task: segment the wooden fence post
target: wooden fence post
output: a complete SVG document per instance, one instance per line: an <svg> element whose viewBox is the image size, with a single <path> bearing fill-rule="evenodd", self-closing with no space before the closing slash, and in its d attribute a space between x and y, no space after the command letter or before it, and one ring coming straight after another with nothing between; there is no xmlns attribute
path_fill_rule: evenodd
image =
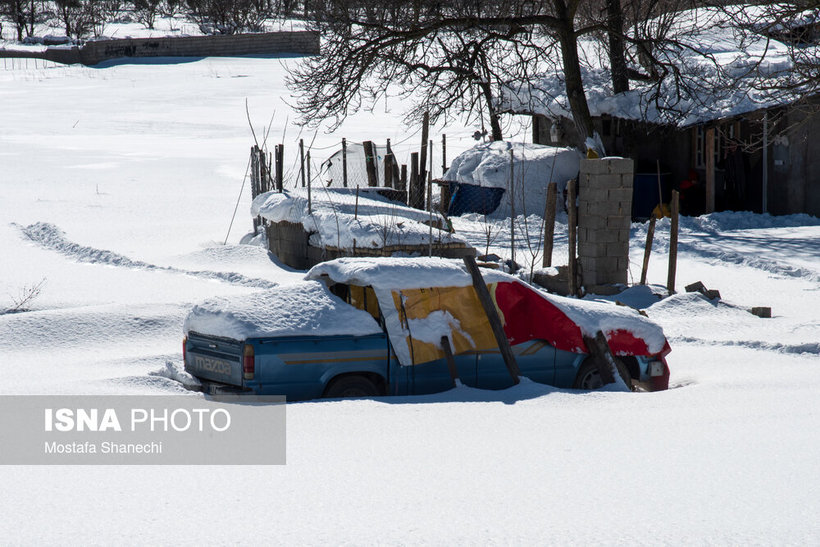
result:
<svg viewBox="0 0 820 547"><path fill-rule="evenodd" d="M399 181L399 189L403 192L408 192L408 184L407 165L402 163L401 167ZM409 194L407 197L407 202L409 205Z"/></svg>
<svg viewBox="0 0 820 547"><path fill-rule="evenodd" d="M667 290L670 295L675 293L676 262L677 258L678 233L679 221L679 192L675 190L672 193L672 199L670 231L669 256L669 262L667 284Z"/></svg>
<svg viewBox="0 0 820 547"><path fill-rule="evenodd" d="M342 158L343 180L343 187L348 187L347 157L347 147L346 138L342 138Z"/></svg>
<svg viewBox="0 0 820 547"><path fill-rule="evenodd" d="M544 217L545 221L544 228L544 253L542 263L542 267L546 268L551 266L554 241L555 222L557 198L557 184L554 182L549 182L547 188L547 193Z"/></svg>
<svg viewBox="0 0 820 547"><path fill-rule="evenodd" d="M375 148L372 141L364 141L363 144L365 159L366 170L368 179L368 186L373 187L378 186L378 177L376 165L376 159Z"/></svg>
<svg viewBox="0 0 820 547"><path fill-rule="evenodd" d="M446 134L442 134L442 176L446 175L449 168L447 164L446 145Z"/></svg>
<svg viewBox="0 0 820 547"><path fill-rule="evenodd" d="M422 193L423 184L420 179L419 166L419 154L415 152L411 154L411 169L409 185L409 206L418 209L423 209L423 205L424 197Z"/></svg>
<svg viewBox="0 0 820 547"><path fill-rule="evenodd" d="M576 194L575 180L570 180L567 185L568 195L568 263L569 291L571 295L577 295L578 291L576 265L576 236L577 214L575 192Z"/></svg>
<svg viewBox="0 0 820 547"><path fill-rule="evenodd" d="M386 153L391 155L393 159L393 170L392 179L394 182L394 187L398 188L397 186L399 181L401 177L400 172L399 165L393 152L391 146L391 139L388 138L386 141Z"/></svg>
<svg viewBox="0 0 820 547"><path fill-rule="evenodd" d="M276 157L275 161L276 185L278 191L281 192L283 191L283 156L284 144L276 145Z"/></svg>
<svg viewBox="0 0 820 547"><path fill-rule="evenodd" d="M310 150L308 150L306 154L307 180L308 207L308 215L312 214L311 186L310 167Z"/></svg>
<svg viewBox="0 0 820 547"><path fill-rule="evenodd" d="M511 258L511 271L514 271L515 263L515 231L514 227L515 213L515 203L514 180L514 154L512 149L510 149L510 167L509 190L509 195L511 208L510 215L510 226L511 234L510 232Z"/></svg>
<svg viewBox="0 0 820 547"><path fill-rule="evenodd" d="M300 139L299 143L300 159L300 164L301 186L304 188L306 185L305 161L305 157L304 144L303 139Z"/></svg>
<svg viewBox="0 0 820 547"><path fill-rule="evenodd" d="M426 111L423 115L420 153L419 160L419 167L418 171L419 177L423 184L426 179L427 160L428 150L427 152L429 129L429 112ZM422 201L423 199L423 193L422 195Z"/></svg>
<svg viewBox="0 0 820 547"><path fill-rule="evenodd" d="M392 153L386 153L384 159L384 186L390 188L394 187L393 176L393 170L394 158Z"/></svg>

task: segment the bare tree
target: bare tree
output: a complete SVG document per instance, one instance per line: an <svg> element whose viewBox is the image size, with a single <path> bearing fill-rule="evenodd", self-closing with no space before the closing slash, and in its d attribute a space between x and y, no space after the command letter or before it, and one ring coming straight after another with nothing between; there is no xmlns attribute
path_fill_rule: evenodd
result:
<svg viewBox="0 0 820 547"><path fill-rule="evenodd" d="M273 5L269 0L187 0L186 4L189 8L191 17L196 21L202 31L207 34L234 34L245 31L256 32L264 29L264 21L272 15Z"/></svg>
<svg viewBox="0 0 820 547"><path fill-rule="evenodd" d="M155 20L159 12L161 6L162 0L134 0L134 12L139 22L149 29L153 29Z"/></svg>
<svg viewBox="0 0 820 547"><path fill-rule="evenodd" d="M25 36L30 37L34 35L34 28L44 10L42 2L33 0L5 0L0 2L0 16L5 16L14 23L17 34L17 40L22 41Z"/></svg>
<svg viewBox="0 0 820 547"><path fill-rule="evenodd" d="M584 92L577 46L578 37L595 28L576 28L577 12L582 0L541 0L524 2L520 0L462 0L445 4L434 0L405 1L391 0L377 4L352 0L329 0L312 15L314 27L324 33L321 56L308 59L289 79L289 84L301 95L297 107L307 123L331 119L338 125L346 115L383 97L394 82L402 82L405 96L413 95L417 100L408 113L408 118L415 119L428 110L432 120L451 115L453 109L477 116L486 113L490 123L493 141L502 139L499 105L501 94L510 84L527 79L547 64L557 64L561 67L572 112L581 133L586 136L592 135L592 123Z"/></svg>

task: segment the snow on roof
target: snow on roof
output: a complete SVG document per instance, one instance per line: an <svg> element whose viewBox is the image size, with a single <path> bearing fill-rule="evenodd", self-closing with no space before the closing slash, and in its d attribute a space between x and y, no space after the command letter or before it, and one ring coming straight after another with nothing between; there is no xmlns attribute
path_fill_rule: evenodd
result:
<svg viewBox="0 0 820 547"><path fill-rule="evenodd" d="M453 160L450 168L444 178L448 180L462 182L487 187L508 188L510 176L510 150L513 154L513 173L516 184L522 180L525 187L535 185L543 189L546 183L553 181L564 183L578 175L581 155L576 149L515 142L497 141L479 144L461 153Z"/></svg>
<svg viewBox="0 0 820 547"><path fill-rule="evenodd" d="M458 260L435 257L351 257L338 259L318 264L306 273L306 279L318 279L325 275L335 282L374 287L378 289L415 289L432 287L465 286L472 285L472 279L463 262ZM515 278L499 271L483 269L482 273L486 282L515 280Z"/></svg>
<svg viewBox="0 0 820 547"><path fill-rule="evenodd" d="M301 188L278 192L270 192L257 196L252 203L251 212L254 217L258 215L273 222L285 221L302 224L306 231L311 233L310 244L318 247L329 246L340 248L382 248L390 246L423 245L430 243L430 229L428 224L432 218L433 225L447 225L441 215L408 207L392 201L367 188L361 188L357 199L353 188L321 188L312 188L311 201L311 212L308 214L308 195L306 189ZM461 243L467 246L466 240L457 235L435 227L431 230L433 244Z"/></svg>
<svg viewBox="0 0 820 547"><path fill-rule="evenodd" d="M184 322L184 333L193 332L242 340L258 337L281 336L319 335L325 336L340 335L362 336L383 332L378 324L370 314L346 303L331 293L322 282L306 281L297 284L283 286L239 296L213 298L196 305L189 313Z"/></svg>
<svg viewBox="0 0 820 547"><path fill-rule="evenodd" d="M794 66L789 46L779 41L758 34L737 32L739 26L752 27L751 22L765 17L764 6L739 6L734 9L703 8L681 12L669 33L669 37L678 40L682 47L670 47L653 52L656 56L678 67L683 74L691 75L692 90L679 89L670 78L661 83L657 104L652 95L653 83L631 81L632 90L613 96L606 55L590 53L596 48L591 40L580 41L579 48L586 51L587 66L582 66L582 76L591 116L609 115L615 117L683 127L716 119L723 119L792 102L813 91L800 86L781 92L769 91L775 84L786 80ZM556 69L532 80L510 88L502 99L504 108L512 112L542 114L552 118L572 118L561 69ZM817 45L802 49L800 55L817 58Z"/></svg>

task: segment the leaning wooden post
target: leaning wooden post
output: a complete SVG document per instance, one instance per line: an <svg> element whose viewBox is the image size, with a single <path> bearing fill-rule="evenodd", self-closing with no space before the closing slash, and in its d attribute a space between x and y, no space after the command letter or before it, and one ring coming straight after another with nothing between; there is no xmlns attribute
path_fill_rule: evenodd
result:
<svg viewBox="0 0 820 547"><path fill-rule="evenodd" d="M364 141L363 144L365 159L366 170L368 179L368 187L374 187L378 186L378 177L376 165L376 159L375 148L372 141Z"/></svg>
<svg viewBox="0 0 820 547"><path fill-rule="evenodd" d="M546 268L551 266L554 241L554 237L557 195L557 185L554 181L547 184L547 193L544 217L545 221L544 228L544 253L542 263L542 267Z"/></svg>
<svg viewBox="0 0 820 547"><path fill-rule="evenodd" d="M354 219L357 219L358 215L358 211L359 193L359 185L356 186L355 198L354 215Z"/></svg>
<svg viewBox="0 0 820 547"><path fill-rule="evenodd" d="M459 377L457 368L449 341L448 336L443 336L441 339L441 346L444 352L452 382L453 387L456 387Z"/></svg>
<svg viewBox="0 0 820 547"><path fill-rule="evenodd" d="M346 138L342 138L342 159L343 181L343 187L347 187L348 185L347 157L347 147Z"/></svg>
<svg viewBox="0 0 820 547"><path fill-rule="evenodd" d="M300 164L301 186L304 188L306 185L305 160L304 143L302 138L299 142L300 158Z"/></svg>
<svg viewBox="0 0 820 547"><path fill-rule="evenodd" d="M508 340L502 326L501 321L488 289L481 274L473 256L469 255L462 258L471 276L474 288L479 299L486 314L500 351L514 384L519 384L520 371Z"/></svg>
<svg viewBox="0 0 820 547"><path fill-rule="evenodd" d="M670 231L669 256L669 261L667 285L667 290L670 295L675 293L675 283L678 237L679 215L679 191L672 191L672 199Z"/></svg>
<svg viewBox="0 0 820 547"><path fill-rule="evenodd" d="M650 257L654 236L656 218L653 214L650 219L648 228L643 262L640 283L641 285L645 285Z"/></svg>
<svg viewBox="0 0 820 547"><path fill-rule="evenodd" d="M310 150L308 150L306 154L307 182L308 207L308 215L312 214L311 186L310 167Z"/></svg>
<svg viewBox="0 0 820 547"><path fill-rule="evenodd" d="M571 295L577 295L578 291L577 283L576 262L576 227L577 223L576 194L575 180L570 180L567 185L568 195L568 265L569 291Z"/></svg>

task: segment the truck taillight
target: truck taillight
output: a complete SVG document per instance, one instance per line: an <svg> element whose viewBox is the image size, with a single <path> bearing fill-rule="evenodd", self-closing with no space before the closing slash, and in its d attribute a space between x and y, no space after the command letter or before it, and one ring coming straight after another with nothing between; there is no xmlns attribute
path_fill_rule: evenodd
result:
<svg viewBox="0 0 820 547"><path fill-rule="evenodd" d="M247 344L244 346L243 357L243 364L244 380L252 380L254 377L255 366L254 359L254 350L252 344Z"/></svg>

